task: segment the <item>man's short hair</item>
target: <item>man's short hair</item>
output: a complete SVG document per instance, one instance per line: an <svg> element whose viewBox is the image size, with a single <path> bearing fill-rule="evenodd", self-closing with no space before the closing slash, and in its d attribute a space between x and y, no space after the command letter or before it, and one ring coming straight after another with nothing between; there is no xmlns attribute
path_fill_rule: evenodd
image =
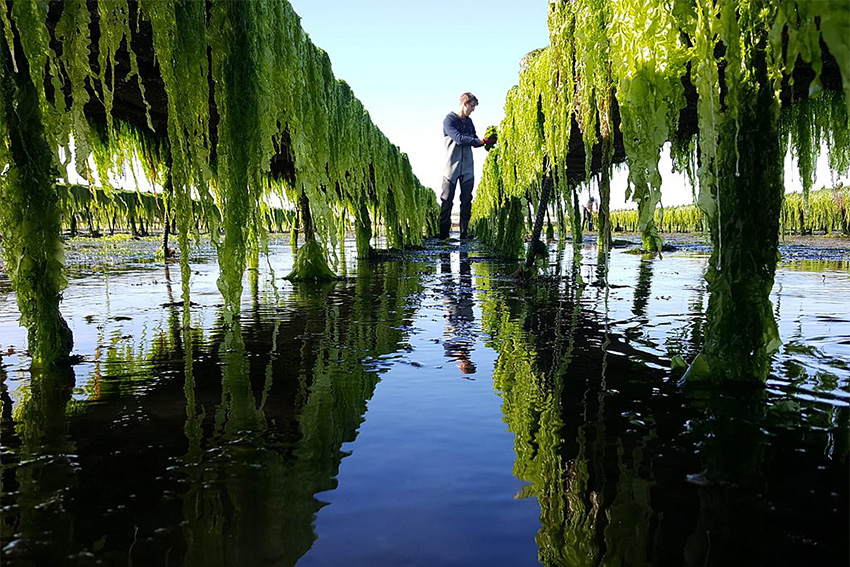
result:
<svg viewBox="0 0 850 567"><path fill-rule="evenodd" d="M479 104L477 97L469 92L464 92L460 97L460 104L463 105L469 102L475 106Z"/></svg>

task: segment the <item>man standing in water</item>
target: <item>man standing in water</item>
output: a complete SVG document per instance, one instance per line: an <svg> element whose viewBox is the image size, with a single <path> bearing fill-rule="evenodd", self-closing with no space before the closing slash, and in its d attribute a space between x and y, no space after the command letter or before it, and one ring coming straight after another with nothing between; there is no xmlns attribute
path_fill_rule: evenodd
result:
<svg viewBox="0 0 850 567"><path fill-rule="evenodd" d="M472 148L496 142L495 137L480 139L476 136L475 128L469 116L475 109L479 102L472 93L466 92L460 96L460 109L456 112L450 112L445 118L443 124L444 141L446 149L446 163L442 185L439 231L439 239L448 239L451 226L451 215L456 186L460 181L460 239L469 238L468 227L470 218L474 177Z"/></svg>

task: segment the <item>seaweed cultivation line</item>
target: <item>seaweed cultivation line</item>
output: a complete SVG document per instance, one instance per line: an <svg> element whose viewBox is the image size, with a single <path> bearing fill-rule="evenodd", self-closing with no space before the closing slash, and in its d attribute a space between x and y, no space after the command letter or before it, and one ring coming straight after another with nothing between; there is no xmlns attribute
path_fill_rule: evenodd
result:
<svg viewBox="0 0 850 567"><path fill-rule="evenodd" d="M843 176L850 172L850 44L850 6L849 2L716 0L628 2L624 0L560 0L549 3L550 46L529 53L521 63L519 82L506 96L506 116L499 128L499 148L489 153L472 214L476 235L508 259L522 255L522 236L531 234L525 266L546 253L537 243L543 210L556 217L561 240L571 231L573 245L578 253L582 234L577 194L596 177L600 192L599 255L603 260L611 241L612 220L640 231L645 252L661 252L660 228L707 229L713 247L707 278L710 288L705 345L688 370L685 381L765 380L770 355L780 346L768 296L774 280L781 219L786 230L846 230L843 194L826 212L820 197L809 200L816 154L826 146L832 171ZM658 211L661 196L660 151L670 141L674 168L688 174L699 210L684 208L673 212L670 225ZM637 203L637 211L612 217L609 213L611 168L623 160L629 165L627 196ZM787 146L796 158L804 185L805 215L784 212L799 206L789 197L783 210L783 162Z"/></svg>
<svg viewBox="0 0 850 567"><path fill-rule="evenodd" d="M83 234L92 237L121 234L142 237L150 236L157 232L177 234L177 220L161 193L121 190L79 185L56 184L62 206L62 230L73 237ZM295 228L296 214L292 209L268 206L263 209L260 220L268 233L288 233ZM194 229L198 234L209 233L210 229L202 213L202 202L193 200L191 204L194 221Z"/></svg>
<svg viewBox="0 0 850 567"><path fill-rule="evenodd" d="M180 250L184 303L189 304L188 259L190 244L198 240L200 227L208 228L218 252L219 284L229 321L238 315L243 273L263 249L270 210L277 202L298 214L291 226L305 235L291 279L333 278L340 226L356 218L359 254L368 256L374 231L382 226L392 247L414 246L435 229L437 204L433 193L414 177L407 157L384 137L347 84L333 77L328 56L310 42L290 4L284 1L230 2L226 1L138 0L90 3L80 0L57 3L24 0L0 2L3 48L0 166L0 221L6 265L15 289L34 361L47 364L69 355L72 340L59 313L59 296L65 284L59 228L62 216L72 219L82 206L91 214L91 203L116 203L100 210L125 210L134 223L137 208L108 185L109 174L127 171L135 159L142 163L148 183L162 188L162 223L172 218ZM70 155L81 178L92 179L87 159L92 154L103 189L66 200L54 180ZM145 218L151 215L149 197L139 197Z"/></svg>
<svg viewBox="0 0 850 567"><path fill-rule="evenodd" d="M850 211L847 206L848 191L846 187L839 186L833 189L826 189L810 192L807 197L804 193L790 193L785 195L782 205L780 223L782 234L804 235L818 233L822 234L850 236ZM655 210L654 221L659 230L666 233L699 233L707 231L706 215L695 205L672 206ZM615 232L638 232L640 224L639 213L634 209L613 210L610 214L610 221Z"/></svg>

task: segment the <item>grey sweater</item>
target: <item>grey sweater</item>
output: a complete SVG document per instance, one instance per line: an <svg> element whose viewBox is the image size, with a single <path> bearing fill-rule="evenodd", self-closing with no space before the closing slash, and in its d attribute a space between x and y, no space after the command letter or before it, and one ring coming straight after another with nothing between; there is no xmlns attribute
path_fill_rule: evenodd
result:
<svg viewBox="0 0 850 567"><path fill-rule="evenodd" d="M445 118L443 124L444 142L446 150L446 162L444 170L444 177L455 184L460 176L471 180L474 175L472 147L479 147L483 145L476 134L474 125L470 117L464 119L451 111Z"/></svg>

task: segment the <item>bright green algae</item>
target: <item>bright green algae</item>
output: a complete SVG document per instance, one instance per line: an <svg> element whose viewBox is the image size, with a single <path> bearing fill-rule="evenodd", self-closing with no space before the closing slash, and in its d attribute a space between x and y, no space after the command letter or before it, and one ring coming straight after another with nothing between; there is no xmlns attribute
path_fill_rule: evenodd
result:
<svg viewBox="0 0 850 567"><path fill-rule="evenodd" d="M31 78L24 72L15 73L9 53L3 53L3 71L0 81L0 113L4 125L1 169L8 159L9 168L0 179L0 228L3 234L2 245L6 269L16 293L22 324L27 328L30 351L35 365L50 365L67 357L73 345L71 331L59 312L61 293L67 284L64 273L64 255L59 233L61 218L60 203L54 182L56 175L52 155L45 135L40 105ZM26 63L21 61L17 63L22 72Z"/></svg>
<svg viewBox="0 0 850 567"><path fill-rule="evenodd" d="M811 234L815 232L850 236L850 188L838 186L831 189L822 189L810 192L807 198L803 192L784 194L780 216L781 234ZM705 214L695 205L674 206L655 211L655 222L661 231L675 233L700 233L707 230ZM634 232L638 230L638 211L633 209L616 210L611 213L611 224L620 231Z"/></svg>
<svg viewBox="0 0 850 567"><path fill-rule="evenodd" d="M761 86L742 89L737 124L726 122L718 149L718 187L722 189L722 196L711 194L718 204L717 213L708 217L713 247L706 279L710 285L704 349L685 376L690 381L709 379L759 380L765 378L769 369L769 358L781 344L769 297L779 256L779 221L783 196L783 158L778 133L778 104L765 80ZM736 146L751 148L750 152L735 152Z"/></svg>
<svg viewBox="0 0 850 567"><path fill-rule="evenodd" d="M334 78L328 56L311 43L290 3L270 0L249 2L174 0L111 1L90 5L82 0L70 0L50 10L58 13L58 23L49 23L47 3L24 0L0 5L7 76L29 73L32 86L25 104L40 109L47 152L37 167L51 166L48 187L55 178L61 147L69 157L74 146L78 174L94 179L86 160L92 153L103 189L93 191L91 198L62 199L44 220L52 219L56 257L62 257L58 218L83 205L87 222L120 208L135 222L150 224L150 203L154 203L160 224L173 221L178 233L184 301L189 304L189 250L201 227L209 230L219 255L220 286L229 320L239 313L244 269L264 247L267 226L281 223L280 206L295 209L300 195L307 195L315 230L303 255L324 260L329 274L338 261L335 251L341 235L353 228L358 235L358 256L369 257L374 233L383 230L391 247L415 246L436 230L438 208L433 193L414 177L407 157L380 132L346 83ZM137 157L150 183L162 188L163 204L140 194L137 202L109 188L108 172L119 173ZM120 102L117 81L135 83L145 110L143 123L126 123L114 112ZM25 155L7 151L13 126L5 115L0 129L3 139L4 188L18 187L14 171L27 168ZM155 109L160 117L167 112L167 125L154 132L153 110L144 85L150 80L162 81L166 108ZM92 103L91 92L103 105L105 124L92 123L84 108ZM142 77L141 51L152 51L159 77ZM11 246L35 248L30 236L16 236L8 229L2 234ZM45 265L46 281L62 281L60 261ZM35 305L58 302L58 292L44 291ZM273 158L289 163L292 171L271 171ZM143 26L150 26L150 45L139 45L146 35L138 33ZM6 213L15 216L19 201L10 200ZM130 75L120 78L115 71L125 65ZM35 318L24 315L23 321L34 330ZM20 279L13 279L16 291L21 292ZM314 272L299 275L315 280ZM314 261L297 265L297 272Z"/></svg>
<svg viewBox="0 0 850 567"><path fill-rule="evenodd" d="M472 217L477 234L507 256L517 254L505 238L520 238L530 230L539 204L544 176L551 175L556 186L554 204L562 236L568 223L575 246L582 238L577 192L582 186L569 179L591 179L593 147L602 142L600 258L610 240L610 224L606 222L612 161L606 138L611 138L615 106L630 174L627 195L638 203L637 223L646 251L659 251L662 245L655 214L662 193L658 163L662 147L672 139L674 164L699 186L698 204L710 228L714 251L708 276L712 295L707 316L706 349L688 378L701 374L712 379L763 380L767 375L769 356L778 343L768 295L773 284L783 191L784 140L789 139L806 185L810 187L815 155L823 144L830 150L830 166L838 173L847 174L847 94L850 87L850 11L846 2L729 0L683 0L636 3L623 0L564 0L549 3L550 46L528 54L521 64L519 83L506 94L506 116L500 127L499 152L489 155ZM792 72L799 59L811 65L815 74L809 95L820 93L822 41L839 62L844 91L789 105L788 117L778 121L782 80L793 82ZM695 86L698 133L687 135L678 132L680 113L685 107L685 83ZM583 171L568 171L571 129L582 133L586 159ZM529 212L522 227L504 221L513 199ZM747 128L764 138L753 137Z"/></svg>

